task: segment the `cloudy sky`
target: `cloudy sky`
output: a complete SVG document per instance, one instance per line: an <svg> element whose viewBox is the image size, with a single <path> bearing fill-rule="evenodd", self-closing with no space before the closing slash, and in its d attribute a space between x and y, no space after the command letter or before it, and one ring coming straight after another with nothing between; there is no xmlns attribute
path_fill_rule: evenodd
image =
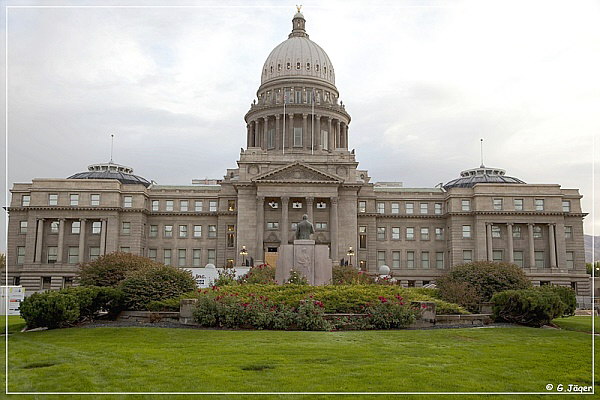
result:
<svg viewBox="0 0 600 400"><path fill-rule="evenodd" d="M559 183L565 188L580 188L585 212L592 212L594 191L593 166L598 170L600 143L593 143L600 130L600 2L596 2L502 1L394 2L303 1L308 33L329 55L336 70L336 85L351 117L350 148L355 148L360 167L368 170L375 181L403 181L405 186L428 187L456 178L461 170L480 165L479 138L485 138L485 165L507 169L507 174L532 183ZM193 178L222 177L227 168L235 167L240 147L245 146L246 129L243 117L255 97L264 60L276 45L288 37L296 2L243 2L61 1L13 2L8 3L8 170L6 176L8 186L37 177L63 178L86 169L88 164L109 161L111 132L115 134L114 161L133 167L138 174L162 184L189 184ZM600 234L600 222L588 216L585 221L586 233ZM39 7L61 4L79 7ZM596 197L600 199L600 185L595 185ZM110 7L114 4L145 7Z"/></svg>

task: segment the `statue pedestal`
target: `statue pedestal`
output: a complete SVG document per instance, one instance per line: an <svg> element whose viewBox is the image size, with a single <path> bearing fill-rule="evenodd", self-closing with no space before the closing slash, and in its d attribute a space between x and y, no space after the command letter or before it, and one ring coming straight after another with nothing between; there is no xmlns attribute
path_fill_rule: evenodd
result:
<svg viewBox="0 0 600 400"><path fill-rule="evenodd" d="M327 245L316 245L314 240L294 240L294 245L280 245L277 263L276 276L276 282L281 285L289 278L290 272L293 269L302 275L306 277L310 285L324 285L330 283L332 276L332 263L329 257L329 249Z"/></svg>

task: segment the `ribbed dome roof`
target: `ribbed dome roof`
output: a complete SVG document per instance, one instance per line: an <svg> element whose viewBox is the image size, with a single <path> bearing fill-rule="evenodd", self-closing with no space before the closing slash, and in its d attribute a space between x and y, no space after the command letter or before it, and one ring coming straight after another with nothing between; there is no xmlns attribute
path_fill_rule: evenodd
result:
<svg viewBox="0 0 600 400"><path fill-rule="evenodd" d="M146 187L150 186L150 182L144 178L133 174L133 169L128 167L109 162L104 164L95 164L88 166L88 171L75 174L66 179L115 179L124 184L141 184Z"/></svg>
<svg viewBox="0 0 600 400"><path fill-rule="evenodd" d="M443 186L445 190L456 187L463 188L469 188L479 183L490 183L513 184L525 184L525 182L519 179L505 175L505 170L496 168L489 168L482 165L478 168L466 170L461 172L461 177L457 179L450 181Z"/></svg>
<svg viewBox="0 0 600 400"><path fill-rule="evenodd" d="M328 56L322 48L310 39L304 28L305 18L299 11L293 18L293 29L289 36L289 38L274 48L265 61L261 77L261 84L281 78L298 77L308 77L321 79L335 85L335 76L332 64Z"/></svg>

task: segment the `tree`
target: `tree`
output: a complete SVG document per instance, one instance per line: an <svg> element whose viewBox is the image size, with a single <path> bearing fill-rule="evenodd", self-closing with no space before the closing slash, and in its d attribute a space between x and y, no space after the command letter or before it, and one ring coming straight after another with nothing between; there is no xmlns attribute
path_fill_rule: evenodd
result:
<svg viewBox="0 0 600 400"><path fill-rule="evenodd" d="M593 269L595 269L594 277L600 277L600 261L596 261L594 264L590 263L586 263L586 271L588 275L592 275L593 273Z"/></svg>
<svg viewBox="0 0 600 400"><path fill-rule="evenodd" d="M128 253L117 252L104 255L93 261L81 264L79 274L80 284L86 286L105 286L116 287L131 273L143 270L159 267L164 265L151 260L148 258L135 255Z"/></svg>

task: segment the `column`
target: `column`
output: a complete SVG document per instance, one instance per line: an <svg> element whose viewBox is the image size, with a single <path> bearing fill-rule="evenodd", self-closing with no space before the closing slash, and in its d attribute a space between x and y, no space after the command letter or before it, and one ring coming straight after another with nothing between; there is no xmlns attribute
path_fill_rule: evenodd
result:
<svg viewBox="0 0 600 400"><path fill-rule="evenodd" d="M492 235L492 224L490 223L486 223L486 228L487 248L487 257L488 261L493 261L493 256Z"/></svg>
<svg viewBox="0 0 600 400"><path fill-rule="evenodd" d="M276 118L275 123L275 149L279 149L281 148L280 145L281 141L280 136L280 118L281 118L279 114L278 114L274 117Z"/></svg>
<svg viewBox="0 0 600 400"><path fill-rule="evenodd" d="M288 148L292 148L294 143L293 140L293 126L294 114L289 114L289 133L287 142L288 144Z"/></svg>
<svg viewBox="0 0 600 400"><path fill-rule="evenodd" d="M345 133L345 124L343 123L341 123L340 128L340 147L342 148L346 148Z"/></svg>
<svg viewBox="0 0 600 400"><path fill-rule="evenodd" d="M313 216L313 211L314 201L314 197L306 197L307 210L308 220L312 222L314 225Z"/></svg>
<svg viewBox="0 0 600 400"><path fill-rule="evenodd" d="M263 149L267 149L268 147L268 117L263 117Z"/></svg>
<svg viewBox="0 0 600 400"><path fill-rule="evenodd" d="M332 119L331 117L327 117L328 119L328 149L330 150L335 149L334 136L332 130Z"/></svg>
<svg viewBox="0 0 600 400"><path fill-rule="evenodd" d="M336 139L336 148L340 148L344 146L342 146L341 133L341 122L338 118L337 122Z"/></svg>
<svg viewBox="0 0 600 400"><path fill-rule="evenodd" d="M514 255L513 234L513 223L507 223L507 227L508 253L508 262L510 263L514 263Z"/></svg>
<svg viewBox="0 0 600 400"><path fill-rule="evenodd" d="M251 144L251 140L252 136L251 131L251 126L249 122L247 125L247 147L252 147Z"/></svg>
<svg viewBox="0 0 600 400"><path fill-rule="evenodd" d="M348 133L349 127L346 123L344 131L345 139L345 146L347 150L349 147L349 135Z"/></svg>
<svg viewBox="0 0 600 400"><path fill-rule="evenodd" d="M260 146L259 142L258 127L258 122L259 121L256 120L252 121L253 127L253 147L258 147Z"/></svg>
<svg viewBox="0 0 600 400"><path fill-rule="evenodd" d="M321 127L320 120L321 116L316 114L315 117L315 149L324 149L322 148L321 137Z"/></svg>
<svg viewBox="0 0 600 400"><path fill-rule="evenodd" d="M257 222L256 229L257 227L256 236L256 253L254 259L256 264L257 261L263 262L263 250L264 223L265 225L264 216L264 196L258 196L256 205L257 207Z"/></svg>
<svg viewBox="0 0 600 400"><path fill-rule="evenodd" d="M101 222L100 243L100 254L101 256L105 254L106 246L106 242L107 224L107 220L102 218Z"/></svg>
<svg viewBox="0 0 600 400"><path fill-rule="evenodd" d="M549 241L550 263L550 267L553 268L557 268L556 255L556 248L555 233L554 224L548 224L549 235Z"/></svg>
<svg viewBox="0 0 600 400"><path fill-rule="evenodd" d="M281 245L286 245L289 241L289 226L288 217L289 197L281 197L281 210L280 231Z"/></svg>
<svg viewBox="0 0 600 400"><path fill-rule="evenodd" d="M531 268L535 268L535 254L534 243L533 232L534 224L530 223L528 225L528 230L529 252L529 267Z"/></svg>
<svg viewBox="0 0 600 400"><path fill-rule="evenodd" d="M65 219L60 219L59 222L59 228L57 252L57 258L56 263L60 264L61 263L63 262L64 244L64 233L66 221Z"/></svg>
<svg viewBox="0 0 600 400"><path fill-rule="evenodd" d="M308 127L307 120L308 114L303 113L302 115L303 121L303 147L309 149L311 148L311 143L310 136L308 133Z"/></svg>
<svg viewBox="0 0 600 400"><path fill-rule="evenodd" d="M79 263L83 263L84 262L85 250L86 228L86 219L80 219L80 224L79 245Z"/></svg>
<svg viewBox="0 0 600 400"><path fill-rule="evenodd" d="M330 230L331 254L331 258L335 266L339 263L338 252L338 198L333 196L330 200L331 205L330 218Z"/></svg>
<svg viewBox="0 0 600 400"><path fill-rule="evenodd" d="M45 220L43 218L37 220L37 231L36 240L35 255L34 262L39 263L41 263L43 246L44 223Z"/></svg>

